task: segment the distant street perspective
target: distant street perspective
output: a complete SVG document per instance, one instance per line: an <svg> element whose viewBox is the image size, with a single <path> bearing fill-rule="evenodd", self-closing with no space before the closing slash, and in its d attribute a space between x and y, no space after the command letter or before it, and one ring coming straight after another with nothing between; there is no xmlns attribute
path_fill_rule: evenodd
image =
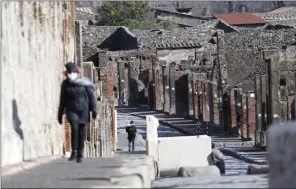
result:
<svg viewBox="0 0 296 189"><path fill-rule="evenodd" d="M296 59L296 2L280 1L210 1L206 2L190 1L59 1L52 2L29 1L2 1L2 46L2 122L1 163L3 188L282 188L296 188L296 150Z"/></svg>

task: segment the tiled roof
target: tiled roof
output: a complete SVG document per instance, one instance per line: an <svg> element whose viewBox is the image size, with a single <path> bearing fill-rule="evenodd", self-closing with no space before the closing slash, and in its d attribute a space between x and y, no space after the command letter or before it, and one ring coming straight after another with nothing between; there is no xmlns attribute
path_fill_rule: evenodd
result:
<svg viewBox="0 0 296 189"><path fill-rule="evenodd" d="M213 16L214 18L222 20L227 23L231 25L239 25L256 24L264 24L265 22L265 20L261 17L251 13L233 13L229 14L214 14Z"/></svg>
<svg viewBox="0 0 296 189"><path fill-rule="evenodd" d="M205 31L199 28L182 29L177 28L173 30L129 30L133 35L137 37L138 45L139 50L152 50L156 48L160 48L161 49L165 48L169 49L186 48L191 48L200 47L204 44L208 43L212 35L209 30ZM83 29L84 53L84 57L89 57L98 47L105 40L120 27L118 26L97 26L94 25L90 26L84 26Z"/></svg>

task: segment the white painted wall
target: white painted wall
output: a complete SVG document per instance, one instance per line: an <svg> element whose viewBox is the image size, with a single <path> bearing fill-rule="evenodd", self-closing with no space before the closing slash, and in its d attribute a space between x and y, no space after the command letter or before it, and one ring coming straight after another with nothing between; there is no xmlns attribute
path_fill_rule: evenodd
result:
<svg viewBox="0 0 296 189"><path fill-rule="evenodd" d="M6 1L2 3L2 21L3 25L2 32L2 67L1 71L2 77L2 111L1 115L2 121L2 166L18 163L24 160L42 156L62 153L63 139L63 128L57 122L57 109L58 105L63 66L67 60L74 60L74 37L71 31L64 32L65 44L62 40L63 32L63 16L69 18L70 14L62 13L62 2L37 2L35 6L32 2ZM19 124L25 138L21 139L14 128ZM34 17L34 7L38 11ZM71 9L68 2L68 10ZM71 25L70 21L67 25Z"/></svg>

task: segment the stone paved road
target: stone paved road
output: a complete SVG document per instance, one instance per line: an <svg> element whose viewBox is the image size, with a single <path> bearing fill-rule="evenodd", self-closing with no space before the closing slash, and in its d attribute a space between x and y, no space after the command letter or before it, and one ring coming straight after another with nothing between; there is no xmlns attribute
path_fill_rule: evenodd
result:
<svg viewBox="0 0 296 189"><path fill-rule="evenodd" d="M125 130L126 125L132 120L137 128L137 135L135 143L136 143L135 150L138 151L145 151L146 149L146 140L145 142L146 136L146 120L137 116L134 116L124 112L118 111L117 115L118 133L118 145L117 149L121 151L128 151L127 143L127 136ZM161 125L160 125L158 129L158 137L168 137L183 136L185 135L180 133L174 129Z"/></svg>
<svg viewBox="0 0 296 189"><path fill-rule="evenodd" d="M201 179L193 178L161 178L154 181L153 186L155 188L173 188L171 187L180 188L234 188L248 188L246 187L255 188L265 188L268 186L268 182L267 175L246 175L246 172L248 164L242 161L229 156L225 156L226 170L226 175L216 178L205 178ZM146 135L145 123L145 119L138 116L130 115L134 113L131 111L126 111L122 112L118 112L118 124L119 128L118 130L122 137L122 142L117 143L125 144L126 139L125 130L124 131L125 126L130 120L134 120L139 132L143 137L138 134L137 141L137 150L145 150L145 140L143 139ZM159 137L174 136L182 135L180 133L173 129L163 125L161 125L158 130L159 130ZM124 151L127 151L127 146L122 145L124 146L118 147ZM256 160L261 160L265 158L265 156L259 157L255 156ZM249 154L245 152L240 152L241 154L248 155L255 158ZM219 141L223 142L223 139L220 138Z"/></svg>

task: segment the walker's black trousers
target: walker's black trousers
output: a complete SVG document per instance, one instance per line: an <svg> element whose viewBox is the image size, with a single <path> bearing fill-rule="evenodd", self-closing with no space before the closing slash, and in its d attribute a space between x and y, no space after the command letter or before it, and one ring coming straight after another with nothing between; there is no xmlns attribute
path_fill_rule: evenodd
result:
<svg viewBox="0 0 296 189"><path fill-rule="evenodd" d="M86 124L77 123L79 122L77 121L70 121L71 129L71 137L72 153L75 150L77 150L78 154L82 156L83 154L84 147L84 143L86 132Z"/></svg>

